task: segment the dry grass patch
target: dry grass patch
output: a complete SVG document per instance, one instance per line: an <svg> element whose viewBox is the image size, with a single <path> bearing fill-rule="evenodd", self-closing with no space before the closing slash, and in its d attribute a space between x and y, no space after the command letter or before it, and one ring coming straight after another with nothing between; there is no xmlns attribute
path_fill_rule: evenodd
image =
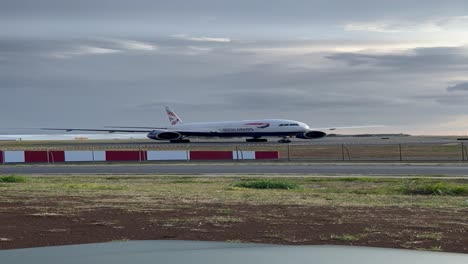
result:
<svg viewBox="0 0 468 264"><path fill-rule="evenodd" d="M44 217L49 217L62 216L62 214L47 212L40 212L38 213L30 214L31 216Z"/></svg>
<svg viewBox="0 0 468 264"><path fill-rule="evenodd" d="M349 234L345 233L343 234L331 234L330 237L331 240L335 240L349 242L355 242L359 241L367 236L366 234Z"/></svg>
<svg viewBox="0 0 468 264"><path fill-rule="evenodd" d="M422 232L424 233L420 233L416 234L416 238L421 239L442 240L442 233L440 232Z"/></svg>

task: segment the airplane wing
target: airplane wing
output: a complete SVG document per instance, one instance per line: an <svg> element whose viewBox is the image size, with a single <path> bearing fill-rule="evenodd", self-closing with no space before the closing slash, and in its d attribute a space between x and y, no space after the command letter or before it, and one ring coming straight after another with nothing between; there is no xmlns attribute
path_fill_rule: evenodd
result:
<svg viewBox="0 0 468 264"><path fill-rule="evenodd" d="M331 130L348 129L352 129L369 128L386 127L386 125L364 125L360 126L355 126L337 127L319 128L311 128L311 130Z"/></svg>
<svg viewBox="0 0 468 264"><path fill-rule="evenodd" d="M124 126L103 126L106 128L119 128L130 129L128 128L135 129L150 129L154 130L163 129L167 129L167 127L140 127Z"/></svg>
<svg viewBox="0 0 468 264"><path fill-rule="evenodd" d="M48 130L63 131L67 132L76 131L84 131L101 132L116 133L114 132L129 133L148 133L153 131L154 129L149 130L145 130L125 129L93 129L75 128L39 128L42 130Z"/></svg>

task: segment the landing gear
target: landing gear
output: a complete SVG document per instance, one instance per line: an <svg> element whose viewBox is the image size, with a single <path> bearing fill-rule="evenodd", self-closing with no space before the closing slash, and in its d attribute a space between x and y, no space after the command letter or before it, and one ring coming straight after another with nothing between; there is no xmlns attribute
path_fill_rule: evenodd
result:
<svg viewBox="0 0 468 264"><path fill-rule="evenodd" d="M291 140L286 137L283 138L279 140L278 139L278 143L291 143Z"/></svg>
<svg viewBox="0 0 468 264"><path fill-rule="evenodd" d="M175 140L170 140L170 143L190 143L190 140L188 139L179 139Z"/></svg>
<svg viewBox="0 0 468 264"><path fill-rule="evenodd" d="M267 139L261 138L250 138L252 139L248 138L250 139L246 139L246 142L267 142Z"/></svg>

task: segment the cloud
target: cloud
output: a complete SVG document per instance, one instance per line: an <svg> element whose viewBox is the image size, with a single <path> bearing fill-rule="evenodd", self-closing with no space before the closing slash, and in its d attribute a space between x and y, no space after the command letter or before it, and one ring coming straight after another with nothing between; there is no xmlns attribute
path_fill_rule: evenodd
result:
<svg viewBox="0 0 468 264"><path fill-rule="evenodd" d="M232 41L230 38L220 37L198 37L190 36L183 34L178 34L176 35L172 35L172 36L177 38L191 41L202 42L213 42L224 43L228 43Z"/></svg>
<svg viewBox="0 0 468 264"><path fill-rule="evenodd" d="M414 32L430 33L435 32L464 30L468 25L468 16L448 16L450 17L432 18L420 21L416 20L398 21L399 22L391 21L377 21L355 22L346 23L341 27L346 31L361 31L381 33L391 33Z"/></svg>
<svg viewBox="0 0 468 264"><path fill-rule="evenodd" d="M350 52L346 53L335 53L326 56L329 60L340 61L352 66L377 66L387 68L412 70L417 72L429 70L439 70L443 69L456 71L460 71L468 69L468 48L464 47L446 47L420 48L394 53L383 54L367 53L363 52L355 53Z"/></svg>
<svg viewBox="0 0 468 264"><path fill-rule="evenodd" d="M461 83L451 86L447 87L447 91L449 92L460 91L467 91L468 93L468 82L463 82L465 83Z"/></svg>
<svg viewBox="0 0 468 264"><path fill-rule="evenodd" d="M56 39L52 40L42 39L34 39L30 38L26 39L0 38L0 55L19 57L26 56L43 56L64 59L88 55L101 55L130 52L153 52L158 50L158 46L153 43L136 40L126 39L107 38L67 39Z"/></svg>
<svg viewBox="0 0 468 264"><path fill-rule="evenodd" d="M348 23L343 26L344 31L363 31L381 33L391 33L414 32L439 32L443 30L441 26L436 24L432 22L423 23L419 24L402 23L382 22L364 22L360 23Z"/></svg>
<svg viewBox="0 0 468 264"><path fill-rule="evenodd" d="M112 41L123 49L127 50L146 51L153 51L159 48L158 47L157 45L144 42L140 41L130 40L122 40L116 39Z"/></svg>
<svg viewBox="0 0 468 264"><path fill-rule="evenodd" d="M385 124L420 122L432 122L462 111L466 108L461 99L451 99L452 96L438 94L446 84L461 80L467 64L464 48L441 47L426 49L415 49L393 53L316 51L303 54L287 54L276 56L255 51L239 52L239 48L257 48L279 46L292 49L298 42L283 40L258 41L247 43L232 42L228 46L215 43L194 42L166 36L149 38L87 38L37 40L33 39L12 39L6 43L0 37L0 55L6 59L5 65L0 62L0 88L3 95L0 101L2 107L19 114L14 116L6 115L0 116L7 124L33 126L27 122L49 122L48 126L75 125L74 121L80 118L82 127L96 127L104 125L120 125L126 119L134 125L163 124L167 122L160 106L169 103L189 121L232 120L247 118L268 118L277 117L301 120L317 127L376 123ZM37 54L50 54L57 51L68 52L77 59L60 60L49 57L36 57ZM60 101L58 108L66 110L60 116L52 115L50 105ZM134 48L134 42L156 46L156 50ZM113 53L88 48L93 47L119 51ZM16 103L28 96L32 99L20 104ZM457 101L440 111L441 105L450 105L450 100ZM419 95L435 95L431 98L415 97ZM69 119L65 118L65 113L74 112ZM32 108L34 113L33 117L26 115ZM114 100L107 100L110 93ZM431 67L422 68L426 64Z"/></svg>
<svg viewBox="0 0 468 264"><path fill-rule="evenodd" d="M381 22L375 23L368 22L366 23L349 23L344 25L343 28L346 31L367 31L371 32L390 33L395 33L402 32L402 29L393 25Z"/></svg>
<svg viewBox="0 0 468 264"><path fill-rule="evenodd" d="M468 95L441 94L439 93L437 94L421 95L413 97L416 98L414 99L432 102L442 105L445 107L454 107L456 108L466 106L466 102L468 101Z"/></svg>
<svg viewBox="0 0 468 264"><path fill-rule="evenodd" d="M279 90L267 93L256 92L249 90L244 90L230 93L227 101L234 107L240 105L247 108L256 110L272 108L273 105L276 110L290 111L299 108L303 111L326 111L332 109L336 110L341 109L365 109L371 107L387 108L390 107L398 107L406 104L406 101L398 98L391 98L383 96L368 95L364 96L342 93L340 94L326 91L322 92L309 93L305 91L299 91L295 92Z"/></svg>
<svg viewBox="0 0 468 264"><path fill-rule="evenodd" d="M70 49L70 50L54 52L51 55L52 57L65 59L63 58L70 58L75 56L92 55L110 54L114 53L118 53L122 52L121 50L105 48L89 46L79 46L75 47Z"/></svg>

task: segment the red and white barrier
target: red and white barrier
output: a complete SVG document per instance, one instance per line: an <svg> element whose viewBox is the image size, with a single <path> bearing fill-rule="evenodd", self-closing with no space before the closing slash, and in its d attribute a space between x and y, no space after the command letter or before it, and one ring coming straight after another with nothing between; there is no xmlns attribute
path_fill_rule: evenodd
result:
<svg viewBox="0 0 468 264"><path fill-rule="evenodd" d="M25 158L24 151L4 151L4 163L16 163L25 162Z"/></svg>
<svg viewBox="0 0 468 264"><path fill-rule="evenodd" d="M105 151L106 161L142 161L146 160L146 151Z"/></svg>
<svg viewBox="0 0 468 264"><path fill-rule="evenodd" d="M189 151L181 150L174 150L172 151L147 151L147 160L188 160L189 158Z"/></svg>
<svg viewBox="0 0 468 264"><path fill-rule="evenodd" d="M129 151L114 150L98 151L64 151L60 150L46 151L33 151L27 150L25 151L0 151L0 164L7 163L46 163L69 162L115 161L153 161L164 160L168 161L173 160L245 160L268 159L279 159L279 153L276 151L196 151L176 150L156 151L129 150Z"/></svg>
<svg viewBox="0 0 468 264"><path fill-rule="evenodd" d="M190 157L189 155L190 160L232 160L233 158L233 152L231 151L190 151L189 153Z"/></svg>
<svg viewBox="0 0 468 264"><path fill-rule="evenodd" d="M91 161L95 160L95 151L65 151L65 161L68 162L76 162L87 161ZM106 158L102 159L105 160L105 159Z"/></svg>

